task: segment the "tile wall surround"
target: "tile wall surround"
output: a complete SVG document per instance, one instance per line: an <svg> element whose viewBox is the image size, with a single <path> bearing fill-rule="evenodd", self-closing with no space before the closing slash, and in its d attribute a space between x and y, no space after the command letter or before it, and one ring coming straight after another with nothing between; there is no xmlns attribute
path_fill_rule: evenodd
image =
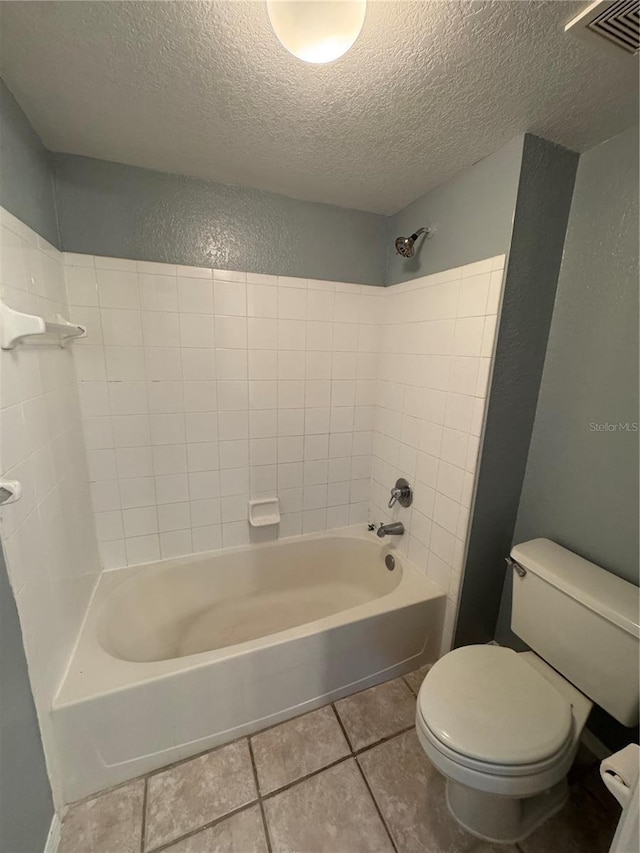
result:
<svg viewBox="0 0 640 853"><path fill-rule="evenodd" d="M0 282L3 298L11 307L50 316L58 312L88 326L88 336L68 348L23 346L0 354L0 465L3 476L21 480L25 494L19 503L1 509L0 526L9 575L16 598L48 765L56 796L56 773L48 711L100 570L263 540L265 534L252 538L246 520L248 497L278 494L282 513L279 537L400 518L408 531L395 545L449 593L443 650L449 648L457 603L502 291L504 255L387 288L242 273L61 253L8 213L0 210ZM415 487L412 508L387 510L390 487L401 474Z"/></svg>
<svg viewBox="0 0 640 853"><path fill-rule="evenodd" d="M415 506L392 513L403 520L408 533L396 546L449 593L444 647L449 647L457 601L502 288L504 255L385 288L68 254L64 257L71 318L88 326L89 337L74 347L98 536L103 564L109 568L373 521L389 521L388 492L398 476L405 475L414 486ZM279 495L283 520L278 529L252 530L246 521L248 498Z"/></svg>
<svg viewBox="0 0 640 853"><path fill-rule="evenodd" d="M493 360L498 316L502 301L505 255L501 255L385 289L384 326L381 330L378 399L373 450L372 521L402 520L408 533L399 540L398 548L448 593L442 651L450 650L459 596L480 445ZM404 476L413 486L413 506L388 510L389 490L398 476Z"/></svg>
<svg viewBox="0 0 640 853"><path fill-rule="evenodd" d="M67 254L66 282L72 320L88 325L89 335L74 348L98 537L103 564L109 568L334 528L367 522L371 487L371 459L377 386L379 325L385 292L382 288ZM248 498L279 495L282 517L279 529L252 530L246 521Z"/></svg>
<svg viewBox="0 0 640 853"><path fill-rule="evenodd" d="M20 480L23 491L20 501L0 508L0 530L9 578L17 603L32 689L41 728L49 772L56 796L56 774L49 715L51 702L63 674L100 569L90 497L90 490L72 350L57 347L20 345L11 351L0 351L0 473L3 478ZM0 296L11 308L50 317L58 313L67 315L62 254L5 210L0 208Z"/></svg>

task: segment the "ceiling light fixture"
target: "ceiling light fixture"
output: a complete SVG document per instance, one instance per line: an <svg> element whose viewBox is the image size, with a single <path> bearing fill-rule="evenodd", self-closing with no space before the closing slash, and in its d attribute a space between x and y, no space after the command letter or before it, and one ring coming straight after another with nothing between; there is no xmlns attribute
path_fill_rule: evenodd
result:
<svg viewBox="0 0 640 853"><path fill-rule="evenodd" d="M267 0L267 7L270 21L276 35L283 46L292 54L303 61L316 64L332 62L347 52L357 40L362 28L366 11L366 0Z"/></svg>

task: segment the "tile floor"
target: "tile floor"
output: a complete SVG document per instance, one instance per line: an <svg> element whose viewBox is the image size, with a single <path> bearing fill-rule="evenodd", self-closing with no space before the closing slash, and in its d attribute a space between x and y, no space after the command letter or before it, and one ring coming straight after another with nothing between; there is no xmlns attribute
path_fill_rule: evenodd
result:
<svg viewBox="0 0 640 853"><path fill-rule="evenodd" d="M415 697L425 673L420 670L349 697L272 728L153 773L71 807L64 819L59 853L241 853L494 853L607 853L619 812L597 776L597 765L576 765L571 776L571 799L563 811L518 845L493 845L479 841L458 827L446 810L444 780L430 764L419 745L414 730Z"/></svg>

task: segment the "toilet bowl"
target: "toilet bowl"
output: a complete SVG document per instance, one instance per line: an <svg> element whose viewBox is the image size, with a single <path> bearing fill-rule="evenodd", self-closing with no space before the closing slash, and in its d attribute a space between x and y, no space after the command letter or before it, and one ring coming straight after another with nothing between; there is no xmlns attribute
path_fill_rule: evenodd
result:
<svg viewBox="0 0 640 853"><path fill-rule="evenodd" d="M496 645L463 647L448 654L434 665L423 682L417 701L416 725L419 741L432 763L447 778L447 802L450 812L463 827L476 836L494 842L517 842L563 806L567 796L566 776L574 758L580 736L592 703L533 653L518 653Z"/></svg>
<svg viewBox="0 0 640 853"><path fill-rule="evenodd" d="M567 797L566 779L593 701L627 727L638 723L638 659L640 624L637 588L549 540L538 539L513 547L509 564L514 568L511 628L533 650L519 653L496 645L476 645L459 648L445 655L430 669L419 692L415 723L419 740L431 762L447 778L447 803L452 816L473 835L494 842L518 842L564 805Z"/></svg>

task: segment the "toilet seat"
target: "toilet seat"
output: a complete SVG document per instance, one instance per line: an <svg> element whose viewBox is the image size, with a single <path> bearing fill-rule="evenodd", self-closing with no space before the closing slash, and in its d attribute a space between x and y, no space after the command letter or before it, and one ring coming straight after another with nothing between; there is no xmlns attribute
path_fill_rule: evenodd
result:
<svg viewBox="0 0 640 853"><path fill-rule="evenodd" d="M425 678L418 697L418 721L433 747L450 760L479 772L507 776L535 774L562 762L573 743L573 716L571 704L549 681L511 649L494 646L466 646L448 653L433 666Z"/></svg>
<svg viewBox="0 0 640 853"><path fill-rule="evenodd" d="M432 757L435 752L443 763L457 765L460 769L484 776L500 778L505 781L519 777L533 777L553 771L559 766L564 766L567 756L573 752L575 746L573 732L560 750L542 761L524 764L498 764L494 762L481 761L447 747L429 728L418 711L416 722L420 738L423 742L428 742L430 748L429 753ZM437 765L438 761L433 761Z"/></svg>

